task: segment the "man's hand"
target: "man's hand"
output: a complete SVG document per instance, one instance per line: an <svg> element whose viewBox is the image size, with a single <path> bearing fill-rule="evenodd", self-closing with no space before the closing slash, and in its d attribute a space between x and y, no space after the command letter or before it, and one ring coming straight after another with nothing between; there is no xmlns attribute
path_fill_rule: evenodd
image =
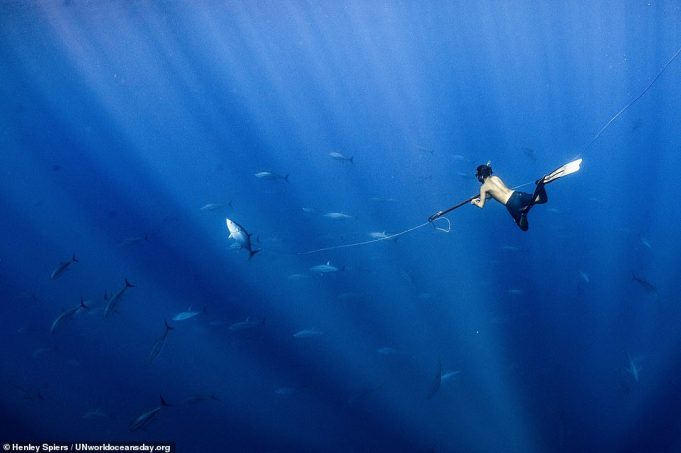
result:
<svg viewBox="0 0 681 453"><path fill-rule="evenodd" d="M481 207L481 200L479 197L471 200L471 204L473 204L479 207Z"/></svg>

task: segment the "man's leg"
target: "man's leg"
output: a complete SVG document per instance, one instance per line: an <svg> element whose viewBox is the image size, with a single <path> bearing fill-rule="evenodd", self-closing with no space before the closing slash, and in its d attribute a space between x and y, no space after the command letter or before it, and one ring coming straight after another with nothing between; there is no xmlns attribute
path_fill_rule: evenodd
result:
<svg viewBox="0 0 681 453"><path fill-rule="evenodd" d="M542 204L548 202L548 197L545 188L545 178L538 181L532 198L532 205L537 204Z"/></svg>

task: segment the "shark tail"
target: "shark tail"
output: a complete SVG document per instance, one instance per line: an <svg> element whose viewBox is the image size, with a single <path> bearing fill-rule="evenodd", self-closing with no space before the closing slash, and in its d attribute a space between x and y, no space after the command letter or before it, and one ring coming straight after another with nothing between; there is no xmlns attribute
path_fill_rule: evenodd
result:
<svg viewBox="0 0 681 453"><path fill-rule="evenodd" d="M135 285L131 284L127 279L126 277L125 282L125 284L126 288L135 287Z"/></svg>
<svg viewBox="0 0 681 453"><path fill-rule="evenodd" d="M83 296L81 296L80 301L80 307L85 309L89 309L90 307L85 304Z"/></svg>
<svg viewBox="0 0 681 453"><path fill-rule="evenodd" d="M287 178L289 178L289 174L287 174L284 176L284 180L288 183L289 183L289 179Z"/></svg>
<svg viewBox="0 0 681 453"><path fill-rule="evenodd" d="M354 156L352 156L348 159L350 163L354 165Z"/></svg>
<svg viewBox="0 0 681 453"><path fill-rule="evenodd" d="M161 407L170 407L171 405L165 401L165 400L161 394L160 396L160 401Z"/></svg>
<svg viewBox="0 0 681 453"><path fill-rule="evenodd" d="M259 252L263 250L261 249L257 249L253 250L249 250L249 260L252 259L253 256Z"/></svg>
<svg viewBox="0 0 681 453"><path fill-rule="evenodd" d="M168 324L166 320L164 320L164 323L167 330L174 330L174 327L172 327Z"/></svg>
<svg viewBox="0 0 681 453"><path fill-rule="evenodd" d="M78 263L79 261L74 253L72 256L72 262L74 262Z"/></svg>

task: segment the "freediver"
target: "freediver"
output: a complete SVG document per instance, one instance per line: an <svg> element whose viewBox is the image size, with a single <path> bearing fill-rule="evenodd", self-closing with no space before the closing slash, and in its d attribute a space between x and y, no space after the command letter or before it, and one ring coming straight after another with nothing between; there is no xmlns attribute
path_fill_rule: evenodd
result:
<svg viewBox="0 0 681 453"><path fill-rule="evenodd" d="M492 198L505 206L515 221L519 228L523 231L528 231L528 226L527 215L531 208L536 204L544 204L549 200L545 189L545 185L563 175L564 171L562 167L536 181L536 186L533 194L511 189L497 176L493 175L492 167L489 164L479 165L476 170L476 177L481 184L479 196L472 199L471 203L481 208L483 208L488 197Z"/></svg>

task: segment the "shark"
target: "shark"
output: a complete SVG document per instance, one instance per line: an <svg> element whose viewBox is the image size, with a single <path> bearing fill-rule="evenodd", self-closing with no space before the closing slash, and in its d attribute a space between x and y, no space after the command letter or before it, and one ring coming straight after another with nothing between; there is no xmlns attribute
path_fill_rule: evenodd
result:
<svg viewBox="0 0 681 453"><path fill-rule="evenodd" d="M238 244L240 248L246 249L249 253L249 260L257 253L261 251L261 249L254 249L252 245L251 238L251 234L246 231L243 227L236 222L228 218L227 217L225 221L229 234L228 239L234 240L236 244Z"/></svg>

